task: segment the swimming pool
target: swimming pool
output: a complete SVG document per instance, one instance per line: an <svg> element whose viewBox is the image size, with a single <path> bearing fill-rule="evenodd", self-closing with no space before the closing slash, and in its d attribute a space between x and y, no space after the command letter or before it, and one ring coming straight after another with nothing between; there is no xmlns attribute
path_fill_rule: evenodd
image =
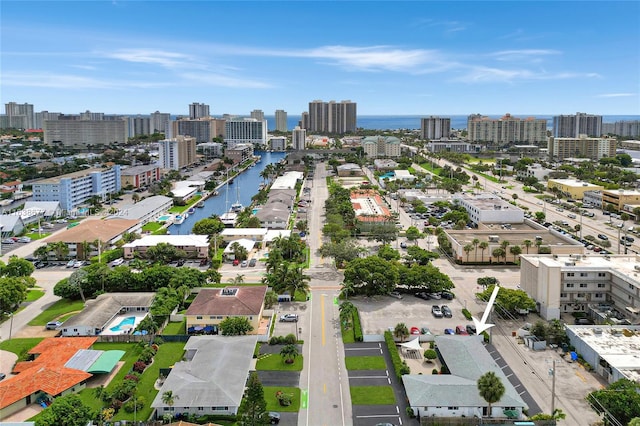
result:
<svg viewBox="0 0 640 426"><path fill-rule="evenodd" d="M127 329L131 329L135 323L136 317L132 316L133 317L127 317L121 320L119 324L109 329L113 332L116 332L121 331Z"/></svg>
<svg viewBox="0 0 640 426"><path fill-rule="evenodd" d="M164 216L160 216L157 220L159 222L164 222L170 219L172 217L169 215L162 215Z"/></svg>

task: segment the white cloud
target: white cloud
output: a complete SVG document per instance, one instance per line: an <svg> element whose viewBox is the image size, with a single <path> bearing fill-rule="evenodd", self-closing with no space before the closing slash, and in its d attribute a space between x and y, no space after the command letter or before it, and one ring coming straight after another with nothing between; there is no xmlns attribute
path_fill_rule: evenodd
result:
<svg viewBox="0 0 640 426"><path fill-rule="evenodd" d="M596 73L552 72L547 72L543 70L535 71L524 69L504 69L489 67L472 67L470 71L463 76L457 79L458 81L469 82L515 82L519 80L556 80L582 78L596 78L601 77Z"/></svg>
<svg viewBox="0 0 640 426"><path fill-rule="evenodd" d="M561 54L560 51L548 49L521 49L517 50L506 50L490 53L488 56L500 61L531 61L535 62L540 61L542 57Z"/></svg>
<svg viewBox="0 0 640 426"><path fill-rule="evenodd" d="M130 81L99 79L70 74L64 74L36 73L32 74L22 73L4 73L1 80L3 85L7 86L30 87L36 87L60 89L112 89L135 88L154 88L167 86L169 84L144 81Z"/></svg>
<svg viewBox="0 0 640 426"><path fill-rule="evenodd" d="M204 67L194 56L176 52L172 52L156 49L123 49L113 52L105 52L100 55L109 58L116 59L128 62L157 65L167 68L182 68Z"/></svg>
<svg viewBox="0 0 640 426"><path fill-rule="evenodd" d="M186 80L200 84L204 84L212 86L246 88L252 88L259 89L272 88L273 86L267 83L254 80L231 77L214 73L206 73L181 73L179 76Z"/></svg>
<svg viewBox="0 0 640 426"><path fill-rule="evenodd" d="M610 93L606 94L601 94L596 96L596 97L601 98L610 98L625 97L629 97L636 96L636 93Z"/></svg>

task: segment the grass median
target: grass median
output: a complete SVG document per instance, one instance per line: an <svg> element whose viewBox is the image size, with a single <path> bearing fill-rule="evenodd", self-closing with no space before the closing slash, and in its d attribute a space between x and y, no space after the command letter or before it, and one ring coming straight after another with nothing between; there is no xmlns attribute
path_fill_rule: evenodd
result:
<svg viewBox="0 0 640 426"><path fill-rule="evenodd" d="M396 404L393 388L390 386L351 386L350 390L352 405L391 405Z"/></svg>
<svg viewBox="0 0 640 426"><path fill-rule="evenodd" d="M384 358L381 356L350 356L345 358L345 362L347 370L386 370L386 364Z"/></svg>

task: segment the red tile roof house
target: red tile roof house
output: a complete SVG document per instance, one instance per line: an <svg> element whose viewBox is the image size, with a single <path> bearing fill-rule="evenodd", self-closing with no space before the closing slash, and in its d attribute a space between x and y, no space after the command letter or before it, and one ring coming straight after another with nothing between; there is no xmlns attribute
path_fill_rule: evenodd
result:
<svg viewBox="0 0 640 426"><path fill-rule="evenodd" d="M32 361L17 362L13 369L14 376L6 379L0 383L0 418L4 418L44 398L50 400L56 397L77 392L85 388L86 381L94 375L85 371L64 366L79 350L88 349L96 342L97 338L93 337L80 337L78 338L49 338L44 340L28 352L36 358Z"/></svg>

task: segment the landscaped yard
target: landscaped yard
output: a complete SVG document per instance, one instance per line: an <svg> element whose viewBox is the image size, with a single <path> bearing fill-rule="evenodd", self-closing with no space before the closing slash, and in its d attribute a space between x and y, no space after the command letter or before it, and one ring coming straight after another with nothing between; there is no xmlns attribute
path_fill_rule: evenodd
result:
<svg viewBox="0 0 640 426"><path fill-rule="evenodd" d="M27 324L31 326L45 326L48 322L53 321L66 314L73 312L81 311L85 305L81 300L76 301L67 299L62 299L57 301L46 310L41 313Z"/></svg>
<svg viewBox="0 0 640 426"><path fill-rule="evenodd" d="M386 369L386 364L384 358L381 356L348 356L350 357L345 357L345 361L347 370L382 370Z"/></svg>
<svg viewBox="0 0 640 426"><path fill-rule="evenodd" d="M4 350L15 353L19 357L24 354L30 350L43 340L43 338L15 338L10 340L5 340L0 343L0 350Z"/></svg>
<svg viewBox="0 0 640 426"><path fill-rule="evenodd" d="M27 295L26 302L32 302L42 297L46 293L42 290L38 289L32 289L28 291Z"/></svg>
<svg viewBox="0 0 640 426"><path fill-rule="evenodd" d="M343 343L354 343L355 341L354 331L353 326L349 326L349 328L345 328L345 322L341 320L341 331Z"/></svg>
<svg viewBox="0 0 640 426"><path fill-rule="evenodd" d="M173 206L173 207L169 209L169 213L175 214L179 214L182 213L187 210L191 207L195 205L202 197L201 195L197 195L195 196L189 200L185 206Z"/></svg>
<svg viewBox="0 0 640 426"><path fill-rule="evenodd" d="M286 364L283 359L279 354L269 354L271 355L266 355L259 359L256 364L256 370L265 370L296 371L301 371L303 366L303 356L301 355L297 356L295 360L292 364Z"/></svg>
<svg viewBox="0 0 640 426"><path fill-rule="evenodd" d="M182 335L186 334L186 322L182 321L184 322L171 322L166 325L162 333L164 335Z"/></svg>
<svg viewBox="0 0 640 426"><path fill-rule="evenodd" d="M26 233L24 236L31 238L31 240L37 240L42 239L47 237L52 234L50 233L44 232L40 233L37 232L33 233Z"/></svg>
<svg viewBox="0 0 640 426"><path fill-rule="evenodd" d="M142 231L154 232L161 228L163 225L163 224L156 222L150 222L142 226Z"/></svg>
<svg viewBox="0 0 640 426"><path fill-rule="evenodd" d="M287 387L263 387L264 391L264 396L267 403L266 411L298 412L300 408L300 395L301 393L299 388ZM282 391L283 393L293 395L292 400L292 404L288 406L281 406L276 396L276 392Z"/></svg>
<svg viewBox="0 0 640 426"><path fill-rule="evenodd" d="M353 405L392 405L396 403L395 397L391 386L352 386L350 388L351 400Z"/></svg>

